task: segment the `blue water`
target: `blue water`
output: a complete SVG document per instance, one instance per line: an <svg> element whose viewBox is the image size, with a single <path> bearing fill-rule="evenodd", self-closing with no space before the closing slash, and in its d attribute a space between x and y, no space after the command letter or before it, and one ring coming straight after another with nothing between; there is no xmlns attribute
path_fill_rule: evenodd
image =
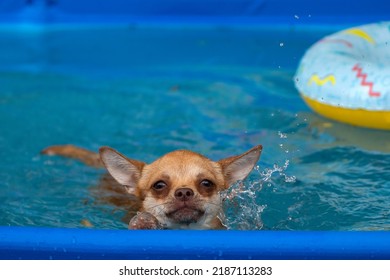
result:
<svg viewBox="0 0 390 280"><path fill-rule="evenodd" d="M99 200L95 187L104 171L91 168L69 159L41 156L40 150L50 145L70 143L96 151L100 146L108 145L133 158L149 162L169 151L185 148L199 152L215 160L241 153L255 145L262 144L264 149L257 168L244 183L243 191L225 203L226 223L233 229L322 230L389 230L390 216L389 202L390 190L390 133L353 127L324 119L311 112L301 99L293 84L294 72L306 48L323 36L336 30L324 28L251 28L142 27L134 26L105 28L101 27L1 28L0 34L0 225L41 226L78 228L91 225L95 228L126 228L124 209Z"/></svg>

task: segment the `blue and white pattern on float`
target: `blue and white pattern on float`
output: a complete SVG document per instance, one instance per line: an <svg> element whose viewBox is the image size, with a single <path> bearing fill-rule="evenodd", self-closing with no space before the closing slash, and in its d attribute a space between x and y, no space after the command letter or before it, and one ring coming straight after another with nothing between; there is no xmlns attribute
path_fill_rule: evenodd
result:
<svg viewBox="0 0 390 280"><path fill-rule="evenodd" d="M308 49L301 61L295 76L295 85L302 95L324 104L352 109L362 109L370 111L390 111L390 22L381 22L344 30L326 37L319 41Z"/></svg>

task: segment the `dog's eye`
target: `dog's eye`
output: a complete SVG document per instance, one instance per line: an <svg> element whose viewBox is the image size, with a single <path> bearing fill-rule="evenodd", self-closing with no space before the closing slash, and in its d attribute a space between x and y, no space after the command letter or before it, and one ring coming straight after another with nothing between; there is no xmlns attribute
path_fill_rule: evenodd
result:
<svg viewBox="0 0 390 280"><path fill-rule="evenodd" d="M201 186L206 188L210 188L214 186L214 183L212 181L205 179L206 180L202 180L200 184Z"/></svg>
<svg viewBox="0 0 390 280"><path fill-rule="evenodd" d="M168 186L167 185L164 181L157 181L157 182L153 184L152 188L157 191L160 191Z"/></svg>

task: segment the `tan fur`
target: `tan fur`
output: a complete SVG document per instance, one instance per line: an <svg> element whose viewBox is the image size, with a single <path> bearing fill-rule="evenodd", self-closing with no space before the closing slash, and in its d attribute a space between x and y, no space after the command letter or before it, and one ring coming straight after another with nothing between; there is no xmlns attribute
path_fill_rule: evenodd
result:
<svg viewBox="0 0 390 280"><path fill-rule="evenodd" d="M259 159L262 147L258 145L242 155L231 157L215 162L195 152L183 150L176 151L169 153L149 164L143 164L127 158L111 148L105 147L100 149L101 159L110 173L120 184L128 186L129 191L139 197L142 202L141 211L149 213L153 216L166 228L195 229L202 229L221 228L222 224L218 218L221 211L222 204L220 192L239 180L245 179ZM183 197L177 193L187 193ZM158 189L154 187L160 185Z"/></svg>
<svg viewBox="0 0 390 280"><path fill-rule="evenodd" d="M102 162L111 175L120 185L124 186L128 195L133 195L139 199L140 205L139 211L149 214L141 216L146 228L160 228L149 226L155 221L161 224L161 228L180 229L213 229L224 228L219 218L221 211L222 203L220 192L226 189L239 180L244 180L258 161L262 149L260 145L255 147L243 154L223 159L219 161L213 161L197 153L186 150L180 150L169 153L149 164L128 158L109 147L101 147L100 152L100 157L98 161L94 153L69 145L62 149L58 145L53 149L45 149L45 154L57 154L74 158L98 168ZM133 220L134 228L143 228L143 224ZM153 217L145 222L146 217Z"/></svg>
<svg viewBox="0 0 390 280"><path fill-rule="evenodd" d="M141 178L138 183L138 194L143 200L143 205L142 210L150 213L169 228L213 228L217 225L222 226L217 217L221 209L221 202L219 193L225 188L225 181L220 164L212 161L194 152L181 150L170 153L143 168ZM178 203L173 193L180 188L190 188L195 194L192 202L187 202L188 206L204 212L202 218L196 223L181 223L172 219L166 218L166 213L170 213L182 205ZM161 180L168 182L169 191L162 197L156 197L150 189L152 184ZM205 192L199 185L201 181L206 179L215 183L215 189L209 193Z"/></svg>
<svg viewBox="0 0 390 280"><path fill-rule="evenodd" d="M41 154L50 155L58 155L60 156L72 158L80 161L87 165L98 168L100 167L104 167L103 163L101 162L99 154L92 152L82 148L77 147L73 145L59 145L55 146L51 146L41 151Z"/></svg>

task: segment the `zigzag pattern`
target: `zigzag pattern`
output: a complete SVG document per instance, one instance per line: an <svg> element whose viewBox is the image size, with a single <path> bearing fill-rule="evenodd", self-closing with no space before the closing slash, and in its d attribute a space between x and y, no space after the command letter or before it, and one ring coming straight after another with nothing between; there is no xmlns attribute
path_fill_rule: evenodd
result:
<svg viewBox="0 0 390 280"><path fill-rule="evenodd" d="M361 85L363 86L367 86L369 90L369 96L374 97L378 97L381 95L380 92L374 92L373 89L373 83L371 82L367 82L367 74L363 73L362 70L363 70L360 66L359 68L359 64L356 64L352 69L354 72L355 70L357 74L356 77L361 79Z"/></svg>
<svg viewBox="0 0 390 280"><path fill-rule="evenodd" d="M336 83L336 77L335 79L334 75L329 75L321 79L318 75L314 74L314 76L313 74L308 82L308 85L310 85L314 82L315 83L319 86L323 86L329 82L333 85L337 84Z"/></svg>

